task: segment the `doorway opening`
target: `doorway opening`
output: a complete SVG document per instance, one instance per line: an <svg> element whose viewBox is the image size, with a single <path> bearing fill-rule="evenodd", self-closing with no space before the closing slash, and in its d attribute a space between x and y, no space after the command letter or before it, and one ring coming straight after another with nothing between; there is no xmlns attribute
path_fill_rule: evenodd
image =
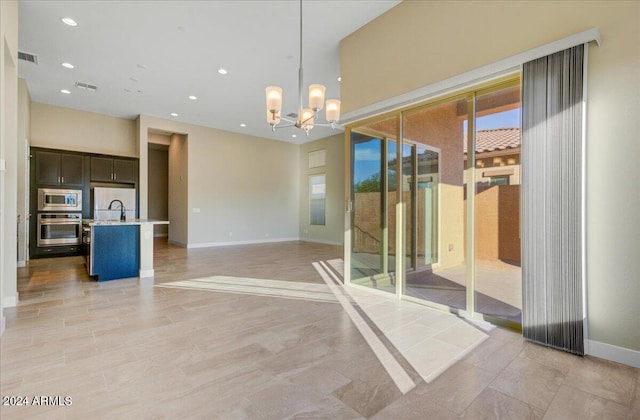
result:
<svg viewBox="0 0 640 420"><path fill-rule="evenodd" d="M149 219L170 220L170 225L154 225L154 236L166 236L168 241L186 247L188 234L187 229L187 207L188 199L187 177L188 173L187 166L188 157L187 152L187 135L168 132L156 129L148 129L148 136L148 215Z"/></svg>
<svg viewBox="0 0 640 420"><path fill-rule="evenodd" d="M169 193L168 188L169 174L169 160L170 134L149 130L148 137L148 219L169 220ZM154 237L168 237L168 225L154 225Z"/></svg>

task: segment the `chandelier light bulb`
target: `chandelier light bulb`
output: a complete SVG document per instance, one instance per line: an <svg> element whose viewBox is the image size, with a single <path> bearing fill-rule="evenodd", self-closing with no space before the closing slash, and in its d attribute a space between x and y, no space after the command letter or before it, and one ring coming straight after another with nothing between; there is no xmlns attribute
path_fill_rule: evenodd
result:
<svg viewBox="0 0 640 420"><path fill-rule="evenodd" d="M309 86L309 108L315 111L319 111L323 109L324 103L325 92L326 90L325 86L320 84L313 84Z"/></svg>
<svg viewBox="0 0 640 420"><path fill-rule="evenodd" d="M336 99L330 99L326 101L326 120L330 123L334 123L338 121L340 116L340 109L341 101Z"/></svg>
<svg viewBox="0 0 640 420"><path fill-rule="evenodd" d="M273 113L278 113L281 111L282 101L282 88L275 86L270 86L265 89L266 93L266 100L267 110Z"/></svg>

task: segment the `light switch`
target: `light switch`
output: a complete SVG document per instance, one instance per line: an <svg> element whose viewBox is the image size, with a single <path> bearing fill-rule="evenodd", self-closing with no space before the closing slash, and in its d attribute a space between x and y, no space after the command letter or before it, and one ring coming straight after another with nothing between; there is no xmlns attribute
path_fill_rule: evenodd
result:
<svg viewBox="0 0 640 420"><path fill-rule="evenodd" d="M192 209L193 213L200 213L201 209L200 211L200 208L194 208Z"/></svg>

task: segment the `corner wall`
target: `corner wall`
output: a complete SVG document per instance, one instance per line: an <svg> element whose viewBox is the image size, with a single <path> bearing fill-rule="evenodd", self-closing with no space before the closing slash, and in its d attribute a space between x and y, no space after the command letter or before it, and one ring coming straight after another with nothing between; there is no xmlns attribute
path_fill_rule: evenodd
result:
<svg viewBox="0 0 640 420"><path fill-rule="evenodd" d="M507 2L478 1L436 2L405 1L343 40L341 44L341 92L343 113L434 83L530 49L594 27L599 28L602 44L589 47L588 75L586 173L587 191L586 214L586 264L589 338L597 349L607 348L611 353L597 351L604 358L621 348L640 360L640 304L640 283L637 278L640 271L640 224L638 220L640 173L637 168L640 145L637 136L640 128L640 54L637 42L640 38L640 3L616 1L529 1ZM455 28L471 28L474 36L468 36L469 32ZM483 30L473 30L481 21Z"/></svg>
<svg viewBox="0 0 640 420"><path fill-rule="evenodd" d="M341 133L333 136L300 145L299 151L300 194L299 207L300 211L299 234L301 240L340 245L344 243L344 207L345 185L344 181L345 171L345 161L344 150L345 134ZM309 175L326 174L325 226L309 225ZM326 149L326 165L321 167L309 168L309 152Z"/></svg>
<svg viewBox="0 0 640 420"><path fill-rule="evenodd" d="M18 233L18 266L24 266L28 257L29 201L29 150L30 128L30 109L31 101L26 82L24 79L18 79L18 120L17 151L17 213L18 221L17 225Z"/></svg>
<svg viewBox="0 0 640 420"><path fill-rule="evenodd" d="M17 214L18 154L18 79L17 75L18 25L18 1L0 1L0 335L4 331L5 327L4 307L17 305L17 278L16 263L17 247L16 242L17 228L16 224Z"/></svg>

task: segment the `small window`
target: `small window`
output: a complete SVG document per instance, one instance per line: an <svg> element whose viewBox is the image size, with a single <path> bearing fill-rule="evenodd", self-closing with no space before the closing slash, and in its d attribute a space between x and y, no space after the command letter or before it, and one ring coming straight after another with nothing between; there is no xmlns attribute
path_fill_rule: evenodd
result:
<svg viewBox="0 0 640 420"><path fill-rule="evenodd" d="M310 225L325 225L325 207L326 185L326 177L324 173L320 175L314 175L309 177L310 221Z"/></svg>
<svg viewBox="0 0 640 420"><path fill-rule="evenodd" d="M490 177L490 180L489 185L492 186L497 186L510 185L510 176L508 175L504 175L500 176L494 176Z"/></svg>

